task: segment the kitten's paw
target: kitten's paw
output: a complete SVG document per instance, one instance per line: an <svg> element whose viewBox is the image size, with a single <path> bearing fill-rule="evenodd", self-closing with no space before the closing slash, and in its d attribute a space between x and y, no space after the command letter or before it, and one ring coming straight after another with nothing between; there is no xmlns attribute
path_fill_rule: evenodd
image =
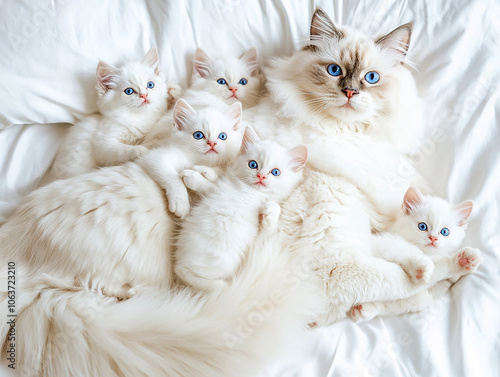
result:
<svg viewBox="0 0 500 377"><path fill-rule="evenodd" d="M132 146L132 148L130 151L129 160L131 161L136 159L143 155L149 151L149 149L141 145L135 145L137 146Z"/></svg>
<svg viewBox="0 0 500 377"><path fill-rule="evenodd" d="M426 256L422 256L411 260L407 263L402 266L405 271L410 275L413 281L417 283L430 281L433 272L435 267L432 259Z"/></svg>
<svg viewBox="0 0 500 377"><path fill-rule="evenodd" d="M173 213L178 217L182 219L186 217L189 212L190 208L189 200L186 192L185 194L173 195L168 195L169 210Z"/></svg>
<svg viewBox="0 0 500 377"><path fill-rule="evenodd" d="M281 211L279 204L275 202L267 202L260 211L259 218L261 222L262 229L269 232L276 230L276 229Z"/></svg>
<svg viewBox="0 0 500 377"><path fill-rule="evenodd" d="M191 190L195 191L199 191L200 188L202 183L205 179L199 172L192 170L188 169L181 171L180 175L186 187Z"/></svg>
<svg viewBox="0 0 500 377"><path fill-rule="evenodd" d="M380 304L372 302L373 303L366 303L357 305L352 307L348 313L348 317L352 319L355 322L367 321L372 319L380 314L379 305Z"/></svg>
<svg viewBox="0 0 500 377"><path fill-rule="evenodd" d="M220 174L220 168L217 168L199 165L192 166L192 170L199 172L206 179L211 182L214 182L219 178Z"/></svg>
<svg viewBox="0 0 500 377"><path fill-rule="evenodd" d="M170 106L174 104L181 97L182 91L181 87L178 85L173 83L169 83L167 84L167 88L168 100L167 98L168 103L166 103Z"/></svg>
<svg viewBox="0 0 500 377"><path fill-rule="evenodd" d="M457 252L455 256L455 260L457 264L458 270L461 275L469 274L477 270L477 267L482 263L482 258L480 250L473 248L469 247L465 247Z"/></svg>

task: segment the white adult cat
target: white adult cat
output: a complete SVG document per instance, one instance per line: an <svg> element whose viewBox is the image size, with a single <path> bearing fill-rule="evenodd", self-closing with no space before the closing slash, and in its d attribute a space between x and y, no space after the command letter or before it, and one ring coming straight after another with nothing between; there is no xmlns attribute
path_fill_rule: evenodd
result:
<svg viewBox="0 0 500 377"><path fill-rule="evenodd" d="M156 48L151 48L141 62L131 62L117 68L103 62L99 62L96 72L98 83L97 87L99 114L92 115L71 127L57 154L52 166L50 177L54 179L67 178L88 172L99 166L108 166L117 165L133 160L146 152L148 148L137 144L148 133L167 109L167 101L178 95L180 88L174 84L166 84L160 69L160 62Z"/></svg>
<svg viewBox="0 0 500 377"><path fill-rule="evenodd" d="M448 280L441 281L431 288L409 298L385 302L375 302L359 304L351 310L350 317L357 321L370 319L377 315L393 315L422 310L435 298L445 293L451 284L463 275L474 272L482 260L479 250L467 247L456 252L462 244L473 205L473 201L467 201L455 206L440 198L421 194L417 189L410 187L404 196L402 210L398 218L390 230L396 237L400 236L419 248L422 256L436 257L454 254L455 266L457 273ZM378 249L374 245L374 254L391 261L405 266L411 263L415 256L404 254L405 249L388 256L386 248ZM424 279L425 271L417 270L417 279Z"/></svg>
<svg viewBox="0 0 500 377"><path fill-rule="evenodd" d="M214 108L206 107L196 111L185 101L181 99L176 102L173 112L173 130L168 140L168 147L154 149L142 158L138 162L159 185L166 190L170 211L182 218L188 214L190 207L188 193L179 173L188 168L192 168L200 173L204 174L206 179L215 180L218 175L213 176L213 170L206 169L206 167L221 167L237 155L241 144L242 136L242 131L240 126L242 109L241 104L237 102L230 106L225 106L224 112Z"/></svg>
<svg viewBox="0 0 500 377"><path fill-rule="evenodd" d="M175 272L183 281L196 288L209 291L224 288L241 263L250 244L255 241L259 228L259 217L261 217L261 228L271 234L276 228L280 211L279 202L288 196L302 177L301 173L307 158L307 147L301 146L288 150L274 142L261 141L250 127L247 126L241 147L241 154L227 169L226 175L215 184L184 221L176 245ZM196 176L185 174L184 180L188 187L198 189L198 183L192 179Z"/></svg>
<svg viewBox="0 0 500 377"><path fill-rule="evenodd" d="M450 276L455 268L451 259L437 261L432 272L425 281L409 276L401 266L372 255L372 230L385 230L394 218L400 203L393 198L402 197L410 182L420 187L425 186L420 178L400 169L409 165L406 154L417 151L423 129L419 121L420 103L413 78L407 68L406 59L412 28L411 24L402 25L386 35L372 38L348 27L336 27L323 10L317 9L312 19L310 41L301 49L288 58L275 60L268 72L269 88L272 100L248 110L248 121L262 117L273 120L263 134L271 133L273 139L289 146L304 142L309 150L308 165L320 171L305 170L303 182L282 206L279 228L291 250L308 251L313 259L313 276L317 277L325 295L325 314L316 322L327 325L344 317L354 304L361 302L394 300L411 296ZM418 248L403 239L398 243L387 243L388 251L404 248L418 252Z"/></svg>

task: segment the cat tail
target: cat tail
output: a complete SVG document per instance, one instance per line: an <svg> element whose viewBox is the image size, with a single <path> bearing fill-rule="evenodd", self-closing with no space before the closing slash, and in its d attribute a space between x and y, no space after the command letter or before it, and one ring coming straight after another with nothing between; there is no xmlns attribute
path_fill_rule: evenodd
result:
<svg viewBox="0 0 500 377"><path fill-rule="evenodd" d="M307 267L296 255L282 250L273 241L257 241L232 285L222 291L205 295L193 293L187 289L179 289L168 292L142 292L127 300L120 302L83 289L58 287L54 284L41 291L32 303L19 314L17 326L22 340L18 341L17 358L22 367L31 368L34 376L68 377L75 376L133 377L142 376L249 376L255 374L267 362L292 346L299 345L301 337L308 332L308 323L312 322L321 308L317 284L308 280Z"/></svg>
<svg viewBox="0 0 500 377"><path fill-rule="evenodd" d="M84 119L77 124L69 128L65 137L60 145L50 169L42 183L48 183L54 180L60 179L64 179L90 172L97 166L93 154L93 134L98 124L100 115L95 114Z"/></svg>

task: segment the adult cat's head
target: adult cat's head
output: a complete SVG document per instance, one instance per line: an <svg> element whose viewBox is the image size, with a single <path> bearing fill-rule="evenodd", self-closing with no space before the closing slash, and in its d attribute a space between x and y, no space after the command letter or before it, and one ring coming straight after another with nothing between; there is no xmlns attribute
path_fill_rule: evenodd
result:
<svg viewBox="0 0 500 377"><path fill-rule="evenodd" d="M388 34L374 38L369 37L351 28L336 26L324 11L318 9L313 15L310 32L310 39L302 49L289 58L275 60L269 73L270 88L276 100L284 105L284 113L307 121L332 120L350 124L370 124L374 118L390 115L399 96L405 95L401 91L401 77L409 74L403 64L409 44L413 24L404 24Z"/></svg>
<svg viewBox="0 0 500 377"><path fill-rule="evenodd" d="M247 126L241 145L241 153L229 169L232 174L244 183L264 193L268 194L275 200L280 200L287 196L302 178L302 171L307 159L307 146L301 145L289 150L274 142L270 141L261 141L251 127Z"/></svg>
<svg viewBox="0 0 500 377"><path fill-rule="evenodd" d="M173 112L173 132L169 142L188 152L188 156L195 164L204 164L210 166L215 166L223 164L237 156L241 145L243 134L241 124L242 108L241 103L237 102L223 109L219 107L210 108L204 107L200 109L193 109L184 99L179 99L176 103Z"/></svg>
<svg viewBox="0 0 500 377"><path fill-rule="evenodd" d="M239 58L229 56L218 59L213 59L201 49L197 48L193 60L193 78L191 89L199 91L205 91L210 93L230 104L240 101L246 107L253 106L258 100L260 95L263 82L263 77L258 67L257 52L255 48L248 50Z"/></svg>
<svg viewBox="0 0 500 377"><path fill-rule="evenodd" d="M396 224L394 231L400 234L409 241L426 253L431 254L437 253L442 254L458 250L465 236L465 232L473 207L473 201L467 201L455 206L440 198L421 194L416 188L410 187L405 194L403 201L403 214Z"/></svg>
<svg viewBox="0 0 500 377"><path fill-rule="evenodd" d="M165 110L167 101L167 90L165 82L160 70L160 64L157 51L154 47L150 49L141 62L133 62L125 64L119 68L114 67L101 61L98 64L96 72L98 82L97 89L99 98L98 103L100 110L103 114L116 116L117 115L143 114L158 113Z"/></svg>

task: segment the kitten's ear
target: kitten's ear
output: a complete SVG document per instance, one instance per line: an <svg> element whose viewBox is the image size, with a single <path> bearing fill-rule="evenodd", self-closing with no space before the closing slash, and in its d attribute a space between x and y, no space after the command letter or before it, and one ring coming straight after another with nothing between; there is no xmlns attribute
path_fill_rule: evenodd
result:
<svg viewBox="0 0 500 377"><path fill-rule="evenodd" d="M160 75L161 74L160 63L158 53L156 48L152 47L146 54L142 60L142 63L147 65L154 69L156 75Z"/></svg>
<svg viewBox="0 0 500 377"><path fill-rule="evenodd" d="M241 149L240 150L242 154L247 152L250 146L260 141L260 139L251 126L247 126L244 133L242 141Z"/></svg>
<svg viewBox="0 0 500 377"><path fill-rule="evenodd" d="M293 171L298 172L303 169L306 163L308 155L308 150L306 146L304 145L300 145L288 151L288 153L292 158L291 162Z"/></svg>
<svg viewBox="0 0 500 377"><path fill-rule="evenodd" d="M250 70L252 75L254 75L258 67L258 61L257 52L256 48L252 48L248 50L239 58L247 65L247 66Z"/></svg>
<svg viewBox="0 0 500 377"><path fill-rule="evenodd" d="M230 106L229 107L226 113L230 118L234 120L233 130L234 128L235 132L239 127L241 121L242 115L242 106L240 102L236 102Z"/></svg>
<svg viewBox="0 0 500 377"><path fill-rule="evenodd" d="M388 34L384 36L378 38L375 43L394 52L398 60L402 62L406 55L409 47L412 31L413 25L413 21L402 25L397 28Z"/></svg>
<svg viewBox="0 0 500 377"><path fill-rule="evenodd" d="M96 70L96 75L98 80L98 84L101 89L105 92L107 92L111 89L115 87L115 78L119 73L119 69L116 68L106 63L99 61Z"/></svg>
<svg viewBox="0 0 500 377"><path fill-rule="evenodd" d="M192 117L196 115L195 111L184 99L179 99L176 103L173 110L173 114L174 126L177 130L181 131L185 129L187 124Z"/></svg>
<svg viewBox="0 0 500 377"><path fill-rule="evenodd" d="M422 196L419 190L413 187L409 187L406 192L403 199L403 207L405 210L406 214L410 214L410 213L415 207L416 206L421 203L422 199Z"/></svg>
<svg viewBox="0 0 500 377"><path fill-rule="evenodd" d="M209 75L213 67L214 62L201 48L197 48L193 60L193 66L194 72L200 76L200 77L205 78Z"/></svg>
<svg viewBox="0 0 500 377"><path fill-rule="evenodd" d="M321 36L326 36L335 38L340 39L344 37L344 33L336 27L330 18L325 11L324 12L321 8L317 8L313 15L311 23L310 32L310 39L312 40L316 39Z"/></svg>
<svg viewBox="0 0 500 377"><path fill-rule="evenodd" d="M455 207L456 212L457 211L459 218L459 226L461 227L465 226L468 222L473 209L473 201L469 200L461 203Z"/></svg>

